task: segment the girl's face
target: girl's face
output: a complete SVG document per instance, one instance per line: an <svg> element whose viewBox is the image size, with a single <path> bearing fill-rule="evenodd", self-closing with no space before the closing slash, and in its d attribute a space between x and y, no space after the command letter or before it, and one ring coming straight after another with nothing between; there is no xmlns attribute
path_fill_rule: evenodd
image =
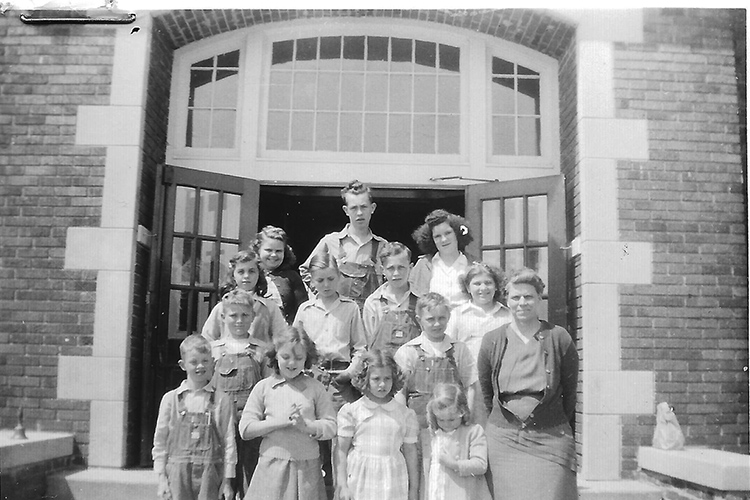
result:
<svg viewBox="0 0 750 500"><path fill-rule="evenodd" d="M447 252L450 253L454 253L458 251L458 244L457 237L452 227L447 222L443 222L432 228L432 237L437 249L440 254Z"/></svg>
<svg viewBox="0 0 750 500"><path fill-rule="evenodd" d="M257 258L256 260L244 262L240 262L236 264L233 273L233 277L238 286L242 289L249 292L254 292L258 281L259 273Z"/></svg>
<svg viewBox="0 0 750 500"><path fill-rule="evenodd" d="M450 310L444 306L429 308L423 308L417 318L422 330L429 340L436 342L442 341L445 335L445 331L450 317Z"/></svg>
<svg viewBox="0 0 750 500"><path fill-rule="evenodd" d="M263 238L259 250L260 266L267 271L271 271L279 267L284 258L285 244L280 240L269 238Z"/></svg>
<svg viewBox="0 0 750 500"><path fill-rule="evenodd" d="M393 385L393 376L391 370L386 367L371 367L368 371L368 384L367 388L368 396L374 401L380 403L384 403L390 400L392 397L390 393Z"/></svg>
<svg viewBox="0 0 750 500"><path fill-rule="evenodd" d="M311 272L311 283L317 292L319 297L326 299L334 297L337 293L338 285L340 276L338 272L334 267L323 269L316 269Z"/></svg>
<svg viewBox="0 0 750 500"><path fill-rule="evenodd" d="M301 373L304 368L306 357L306 352L304 346L299 343L290 343L285 344L277 351L276 356L279 368L280 375L286 380L291 380L295 378Z"/></svg>
<svg viewBox="0 0 750 500"><path fill-rule="evenodd" d="M529 284L510 284L507 289L508 293L507 301L509 309L516 320L521 322L537 320L539 317L539 306L541 302L541 298L534 287Z"/></svg>
<svg viewBox="0 0 750 500"><path fill-rule="evenodd" d="M446 432L452 431L458 428L461 424L463 415L461 414L456 406L450 406L440 409L434 410L433 413L439 428Z"/></svg>
<svg viewBox="0 0 750 500"><path fill-rule="evenodd" d="M493 277L486 273L482 273L475 276L470 280L468 288L473 303L480 306L484 306L492 304L494 301L494 297L497 289Z"/></svg>

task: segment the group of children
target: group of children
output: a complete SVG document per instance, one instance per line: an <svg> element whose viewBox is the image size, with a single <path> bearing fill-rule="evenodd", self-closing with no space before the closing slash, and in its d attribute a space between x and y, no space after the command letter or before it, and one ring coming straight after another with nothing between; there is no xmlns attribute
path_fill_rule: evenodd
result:
<svg viewBox="0 0 750 500"><path fill-rule="evenodd" d="M452 308L442 294L426 293L418 299L410 289L411 251L399 242L373 241L375 265L385 278L385 283L353 299L342 295L340 284L357 270L342 273L334 256L322 249L305 262L304 275L314 293L292 315L278 307L288 302L270 299L267 260L279 261L280 248L266 251L262 231L259 243L230 259L230 289L211 312L200 335L190 335L181 345L181 366L188 379L162 398L154 440L154 469L158 473L160 498L209 500L224 499L324 500L332 494L339 500L391 499L395 500L490 499L485 473L487 469L487 444L482 427L473 423L471 412L477 381L476 361L468 348L445 334ZM349 215L352 225L361 222L364 209L354 203Z"/></svg>

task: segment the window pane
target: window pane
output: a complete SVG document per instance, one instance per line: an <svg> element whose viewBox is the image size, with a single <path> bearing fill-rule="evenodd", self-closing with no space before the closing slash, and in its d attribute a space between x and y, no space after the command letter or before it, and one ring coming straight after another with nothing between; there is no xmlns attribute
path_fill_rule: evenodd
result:
<svg viewBox="0 0 750 500"><path fill-rule="evenodd" d="M211 106L212 102L212 88L211 84L213 75L213 71L191 69L190 74L190 89L188 105L190 107L202 107L206 108Z"/></svg>
<svg viewBox="0 0 750 500"><path fill-rule="evenodd" d="M211 141L210 147L215 148L230 148L234 147L235 137L236 111L232 110L215 110L213 113Z"/></svg>
<svg viewBox="0 0 750 500"><path fill-rule="evenodd" d="M286 63L290 63L292 61L294 45L294 40L285 40L287 41L274 42L272 50L272 65L282 65Z"/></svg>
<svg viewBox="0 0 750 500"><path fill-rule="evenodd" d="M217 56L217 66L220 68L239 68L239 49L234 51L223 54Z"/></svg>
<svg viewBox="0 0 750 500"><path fill-rule="evenodd" d="M190 284L191 262L191 240L179 237L174 237L172 243L172 252L171 273L170 282L173 284L182 284L186 285Z"/></svg>
<svg viewBox="0 0 750 500"><path fill-rule="evenodd" d="M386 71L388 66L388 37L367 37L367 57L368 61L367 66L368 71Z"/></svg>
<svg viewBox="0 0 750 500"><path fill-rule="evenodd" d="M169 311L168 334L168 339L184 339L187 335L187 330L188 301L190 292L178 290L170 290L169 303Z"/></svg>
<svg viewBox="0 0 750 500"><path fill-rule="evenodd" d="M436 151L435 145L436 133L436 118L432 115L416 115L414 118L414 153L423 154L434 154Z"/></svg>
<svg viewBox="0 0 750 500"><path fill-rule="evenodd" d="M459 72L460 62L460 49L456 47L440 44L439 49L440 69L456 72Z"/></svg>
<svg viewBox="0 0 750 500"><path fill-rule="evenodd" d="M537 271L545 284L549 284L548 277L548 251L547 247L528 248L528 261L526 266Z"/></svg>
<svg viewBox="0 0 750 500"><path fill-rule="evenodd" d="M493 117L493 155L515 155L515 119L512 117Z"/></svg>
<svg viewBox="0 0 750 500"><path fill-rule="evenodd" d="M505 262L504 271L508 274L512 274L513 271L519 270L525 266L524 261L524 251L521 247L517 249L511 249L505 250Z"/></svg>
<svg viewBox="0 0 750 500"><path fill-rule="evenodd" d="M491 86L492 96L492 110L493 114L515 114L515 101L514 80L509 78L492 78L493 85Z"/></svg>
<svg viewBox="0 0 750 500"><path fill-rule="evenodd" d="M390 75L390 88L389 92L390 108L391 111L406 112L411 111L411 75Z"/></svg>
<svg viewBox="0 0 750 500"><path fill-rule="evenodd" d="M341 64L341 37L322 37L320 40L320 55L319 66L321 69L338 70Z"/></svg>
<svg viewBox="0 0 750 500"><path fill-rule="evenodd" d="M222 217L222 228L221 235L223 238L234 239L238 239L239 237L240 222L241 196L238 195L225 193L224 198Z"/></svg>
<svg viewBox="0 0 750 500"><path fill-rule="evenodd" d="M364 74L360 73L342 73L341 108L343 110L362 110L363 102Z"/></svg>
<svg viewBox="0 0 750 500"><path fill-rule="evenodd" d="M520 65L517 65L517 71L519 75L532 75L539 76L539 73Z"/></svg>
<svg viewBox="0 0 750 500"><path fill-rule="evenodd" d="M540 122L539 118L534 118L518 117L518 129L519 155L540 156Z"/></svg>
<svg viewBox="0 0 750 500"><path fill-rule="evenodd" d="M481 257L482 261L496 266L497 267L502 269L502 265L501 258L502 250L484 250Z"/></svg>
<svg viewBox="0 0 750 500"><path fill-rule="evenodd" d="M438 112L443 113L458 113L460 110L460 80L458 76L440 76L438 80Z"/></svg>
<svg viewBox="0 0 750 500"><path fill-rule="evenodd" d="M343 67L345 69L360 69L364 68L364 54L365 36L346 36L344 39L344 47L343 52L344 56Z"/></svg>
<svg viewBox="0 0 750 500"><path fill-rule="evenodd" d="M211 114L211 110L188 110L188 118L186 136L186 147L205 148L209 146L209 135Z"/></svg>
<svg viewBox="0 0 750 500"><path fill-rule="evenodd" d="M538 115L540 112L540 96L539 79L518 79L518 114L523 115Z"/></svg>
<svg viewBox="0 0 750 500"><path fill-rule="evenodd" d="M215 191L201 190L200 195L199 222L199 234L204 235L215 236L216 234L219 208L219 193Z"/></svg>
<svg viewBox="0 0 750 500"><path fill-rule="evenodd" d="M498 245L502 244L501 233L501 200L495 199L493 200L486 200L482 201L482 210L481 214L482 218L482 245L488 246L491 245Z"/></svg>
<svg viewBox="0 0 750 500"><path fill-rule="evenodd" d="M318 77L317 98L317 110L338 110L338 101L340 93L339 88L339 73L320 73Z"/></svg>
<svg viewBox="0 0 750 500"><path fill-rule="evenodd" d="M459 154L460 136L460 121L459 116L438 116L438 153L443 154Z"/></svg>
<svg viewBox="0 0 750 500"><path fill-rule="evenodd" d="M197 251L198 259L196 263L197 270L196 275L196 284L202 286L211 286L214 282L215 276L213 270L213 256L215 244L211 241L207 241L197 240Z"/></svg>
<svg viewBox="0 0 750 500"><path fill-rule="evenodd" d="M417 112L434 113L436 108L436 93L437 82L435 77L431 75L416 75L414 78L414 96L415 100L414 107L414 111Z"/></svg>
<svg viewBox="0 0 750 500"><path fill-rule="evenodd" d="M289 149L289 136L290 112L269 112L266 147L272 150L285 150Z"/></svg>
<svg viewBox="0 0 750 500"><path fill-rule="evenodd" d="M365 139L364 150L366 152L386 152L386 114L365 114L365 128L364 135Z"/></svg>
<svg viewBox="0 0 750 500"><path fill-rule="evenodd" d="M307 112L294 112L292 115L291 150L304 150L308 151L313 149L313 133L314 117L313 113Z"/></svg>
<svg viewBox="0 0 750 500"><path fill-rule="evenodd" d="M493 75L500 75L498 74L507 75L514 75L514 63L495 57L493 57L492 66L492 71Z"/></svg>
<svg viewBox="0 0 750 500"><path fill-rule="evenodd" d="M239 247L237 244L225 243L220 244L219 269L219 274L218 276L219 280L223 280L229 273L229 262L232 257L239 251Z"/></svg>
<svg viewBox="0 0 750 500"><path fill-rule="evenodd" d="M362 114L358 113L341 113L340 142L340 150L345 151L362 152Z"/></svg>
<svg viewBox="0 0 750 500"><path fill-rule="evenodd" d="M192 64L191 67L198 68L213 68L214 66L214 59L215 58L211 57Z"/></svg>
<svg viewBox="0 0 750 500"><path fill-rule="evenodd" d="M523 198L507 198L504 203L505 215L504 213L505 241L506 244L520 244L524 242L524 223Z"/></svg>
<svg viewBox="0 0 750 500"><path fill-rule="evenodd" d="M316 135L315 150L333 151L337 150L337 113L318 113L316 116Z"/></svg>
<svg viewBox="0 0 750 500"><path fill-rule="evenodd" d="M422 70L428 68L435 68L436 64L436 58L437 54L436 49L436 44L431 42L427 42L416 40L415 45L415 60L416 64L427 68L419 68Z"/></svg>
<svg viewBox="0 0 750 500"><path fill-rule="evenodd" d="M195 196L196 196L195 189L189 187L177 186L175 204L175 211L174 232L194 233L194 228Z"/></svg>
<svg viewBox="0 0 750 500"><path fill-rule="evenodd" d="M290 72L272 71L270 78L269 101L269 109L281 109L286 110L290 109L291 103L292 73Z"/></svg>
<svg viewBox="0 0 750 500"><path fill-rule="evenodd" d="M365 104L365 111L386 111L388 98L388 85L387 87L388 77L386 74L377 74L369 73L366 75Z"/></svg>
<svg viewBox="0 0 750 500"><path fill-rule="evenodd" d="M315 101L315 83L316 74L311 72L297 72L294 74L293 95L293 109L298 110L302 109L306 110L310 110L314 109Z"/></svg>
<svg viewBox="0 0 750 500"><path fill-rule="evenodd" d="M298 61L311 61L317 59L317 38L307 38L303 39L297 39L297 51L295 59Z"/></svg>
<svg viewBox="0 0 750 500"><path fill-rule="evenodd" d="M210 301L211 297L211 292L206 292L196 291L197 297L196 320L195 324L197 330L201 329L205 322L212 309L212 305Z"/></svg>
<svg viewBox="0 0 750 500"><path fill-rule="evenodd" d="M411 115L391 115L389 122L389 143L388 150L392 153L410 153L411 137Z"/></svg>
<svg viewBox="0 0 750 500"><path fill-rule="evenodd" d="M527 202L528 218L528 241L535 242L546 242L548 238L547 217L547 196L537 196L529 197Z"/></svg>
<svg viewBox="0 0 750 500"><path fill-rule="evenodd" d="M391 60L394 62L412 62L412 39L392 38L391 41Z"/></svg>

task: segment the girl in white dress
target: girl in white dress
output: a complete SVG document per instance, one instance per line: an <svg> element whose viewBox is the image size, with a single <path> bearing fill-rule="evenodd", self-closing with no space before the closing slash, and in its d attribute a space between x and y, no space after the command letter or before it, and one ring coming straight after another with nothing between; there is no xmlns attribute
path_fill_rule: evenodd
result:
<svg viewBox="0 0 750 500"><path fill-rule="evenodd" d="M403 382L398 368L391 354L387 351L373 350L365 356L362 370L353 382L365 396L354 402L345 404L338 413L338 429L336 498L343 500L418 500L419 476L417 456L417 440L419 428L415 412L392 398L401 388Z"/></svg>

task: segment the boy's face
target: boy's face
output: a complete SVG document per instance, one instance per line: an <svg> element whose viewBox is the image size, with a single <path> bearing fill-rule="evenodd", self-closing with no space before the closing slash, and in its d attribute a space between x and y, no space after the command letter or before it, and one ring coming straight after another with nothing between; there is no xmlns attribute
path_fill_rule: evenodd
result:
<svg viewBox="0 0 750 500"><path fill-rule="evenodd" d="M181 369L186 372L188 381L196 387L203 387L210 381L213 375L214 367L214 361L210 351L202 352L195 349L192 349L185 353L178 363Z"/></svg>
<svg viewBox="0 0 750 500"><path fill-rule="evenodd" d="M445 306L439 306L432 308L426 308L422 310L417 318L423 333L427 336L428 339L434 342L439 342L443 340L448 321L450 317L450 310Z"/></svg>
<svg viewBox="0 0 750 500"><path fill-rule="evenodd" d="M405 290L408 286L408 279L412 266L406 253L401 253L401 254L387 257L383 265L383 273L392 290Z"/></svg>
<svg viewBox="0 0 750 500"><path fill-rule="evenodd" d="M232 337L240 339L249 337L249 330L255 315L253 308L243 304L228 304L224 306L223 318L224 324Z"/></svg>
<svg viewBox="0 0 750 500"><path fill-rule="evenodd" d="M330 268L313 270L311 273L311 285L321 298L332 298L337 293L340 275L335 268Z"/></svg>
<svg viewBox="0 0 750 500"><path fill-rule="evenodd" d="M376 204L371 201L369 195L366 193L354 194L349 193L345 194L346 204L342 207L349 219L350 225L354 228L360 230L367 230L369 226L372 214L375 210Z"/></svg>

